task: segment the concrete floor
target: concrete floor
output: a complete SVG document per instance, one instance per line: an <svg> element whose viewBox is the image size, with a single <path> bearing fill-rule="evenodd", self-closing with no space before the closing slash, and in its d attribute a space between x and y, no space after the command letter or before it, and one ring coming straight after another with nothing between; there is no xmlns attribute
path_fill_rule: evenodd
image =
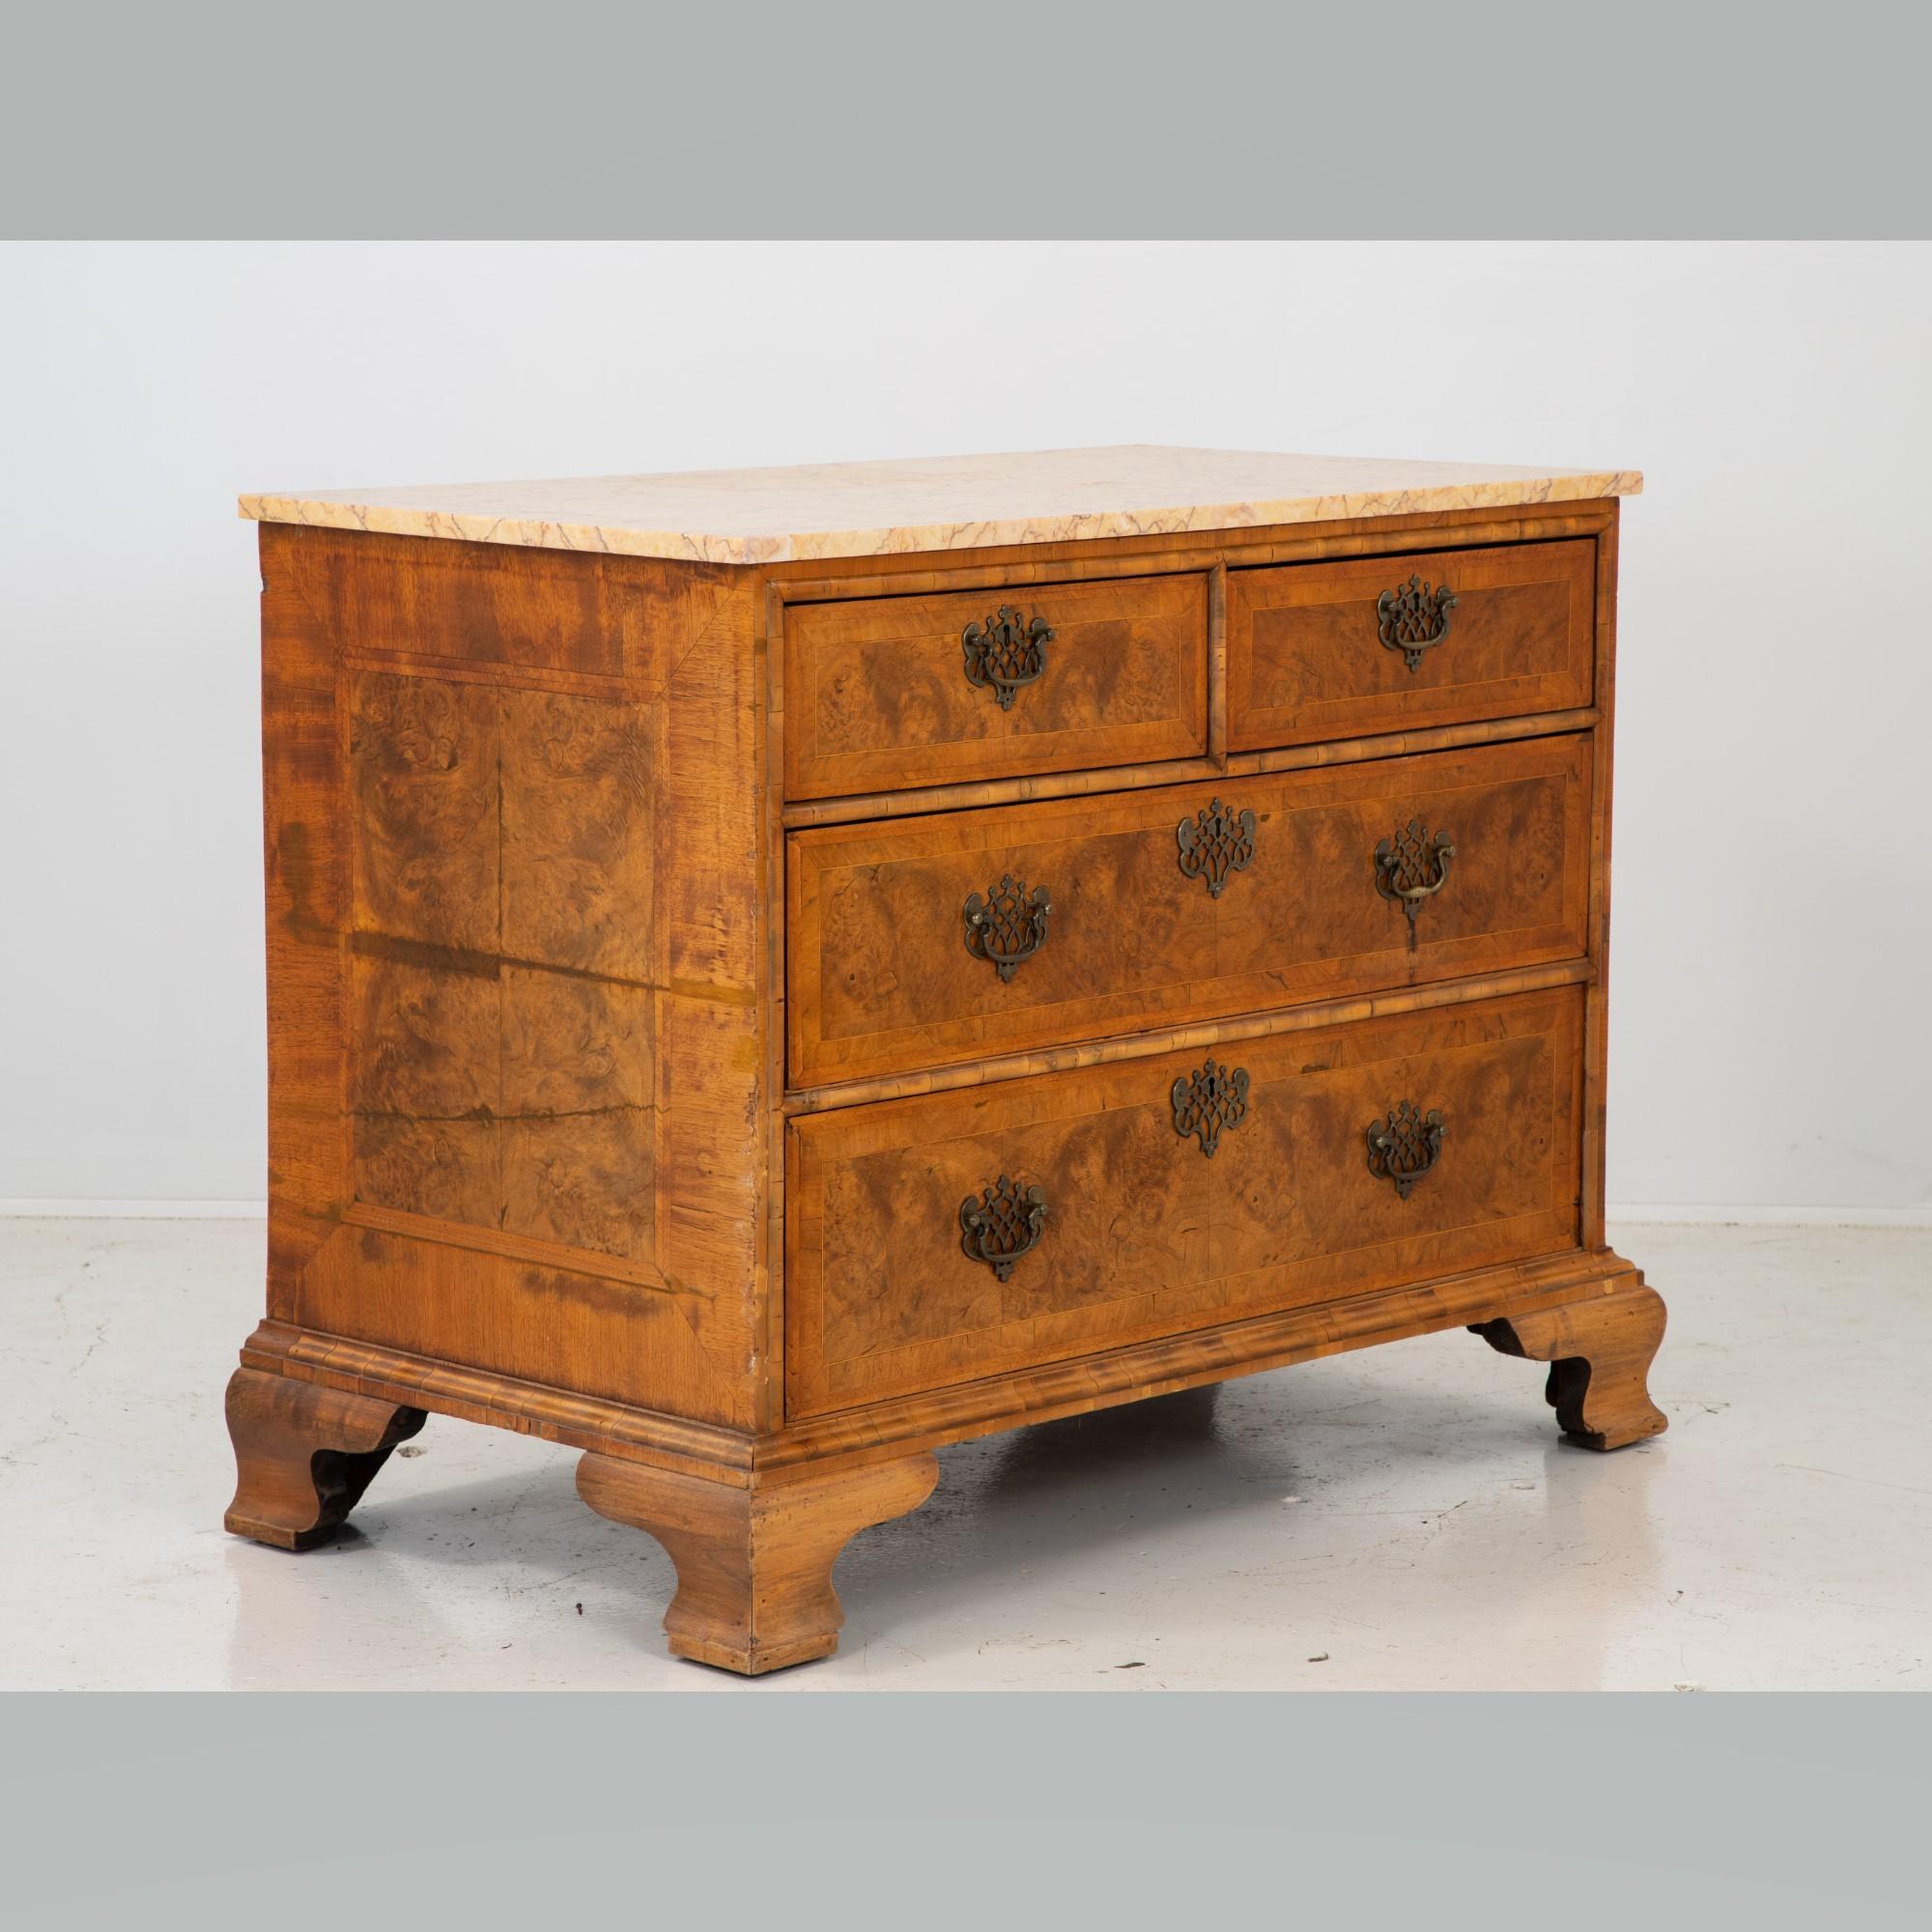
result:
<svg viewBox="0 0 1932 1932"><path fill-rule="evenodd" d="M837 1570L848 1619L839 1657L755 1685L665 1657L659 1626L673 1573L655 1542L592 1515L573 1493L573 1452L438 1417L392 1461L336 1546L297 1558L224 1536L218 1519L232 1488L220 1389L259 1306L264 1233L260 1222L0 1221L0 1684L12 1688L656 1689L745 1694L852 1689L1932 1689L1932 1420L1923 1364L1932 1357L1932 1233L1629 1226L1611 1232L1669 1300L1673 1322L1651 1385L1673 1424L1668 1435L1605 1458L1560 1445L1541 1398L1541 1373L1457 1332L942 1450L940 1491L922 1512L859 1537Z"/></svg>

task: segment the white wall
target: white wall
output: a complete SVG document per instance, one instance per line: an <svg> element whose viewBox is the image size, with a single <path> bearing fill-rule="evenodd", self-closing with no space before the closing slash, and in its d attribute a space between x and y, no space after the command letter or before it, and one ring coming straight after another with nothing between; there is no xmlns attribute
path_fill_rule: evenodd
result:
<svg viewBox="0 0 1932 1932"><path fill-rule="evenodd" d="M1923 995L1932 949L1932 653L1923 478L1932 442L1932 250L1918 245L82 245L0 250L0 631L7 723L0 800L0 1197L255 1198L264 1180L254 532L232 515L239 489L512 477L1127 441L1642 467L1650 492L1626 507L1622 611L1610 1194L1618 1202L1925 1210L1932 1203L1932 1061Z"/></svg>

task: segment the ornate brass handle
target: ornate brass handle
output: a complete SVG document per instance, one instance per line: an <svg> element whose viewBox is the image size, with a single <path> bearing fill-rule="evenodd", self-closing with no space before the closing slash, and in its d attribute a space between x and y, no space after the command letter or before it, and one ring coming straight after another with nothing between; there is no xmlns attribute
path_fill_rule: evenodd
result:
<svg viewBox="0 0 1932 1932"><path fill-rule="evenodd" d="M1002 1174L995 1184L961 1202L962 1249L969 1258L991 1266L998 1281L1006 1282L1018 1259L1037 1244L1047 1211L1044 1192L1037 1184L1023 1188Z"/></svg>
<svg viewBox="0 0 1932 1932"><path fill-rule="evenodd" d="M1231 1069L1209 1058L1199 1071L1174 1082L1170 1093L1174 1128L1179 1136L1196 1135L1204 1155L1213 1157L1222 1131L1237 1126L1247 1115L1250 1075L1245 1068Z"/></svg>
<svg viewBox="0 0 1932 1932"><path fill-rule="evenodd" d="M1034 888L1030 895L1025 882L1008 874L983 898L977 893L970 895L963 905L964 942L968 952L994 963L1001 982L1010 982L1019 964L1034 953L1044 941L1051 905L1046 887Z"/></svg>
<svg viewBox="0 0 1932 1932"><path fill-rule="evenodd" d="M1435 1167L1446 1127L1440 1110L1431 1109L1424 1116L1406 1098L1383 1120L1373 1121L1366 1131L1370 1174L1393 1181L1398 1197L1406 1201L1417 1180Z"/></svg>
<svg viewBox="0 0 1932 1932"><path fill-rule="evenodd" d="M1412 574L1407 585L1381 592L1377 603L1379 640L1386 648L1403 651L1408 671L1416 671L1426 651L1442 641L1448 636L1450 613L1460 602L1446 582L1435 589Z"/></svg>
<svg viewBox="0 0 1932 1932"><path fill-rule="evenodd" d="M1010 709L1018 689L1039 677L1046 667L1046 645L1056 635L1043 617L1036 614L1029 625L1017 608L1002 605L996 615L969 624L962 634L965 675L971 684L993 689L1000 709Z"/></svg>
<svg viewBox="0 0 1932 1932"><path fill-rule="evenodd" d="M1215 798L1191 820L1181 820L1176 828L1179 869L1186 878L1205 878L1210 897L1219 897L1229 873L1244 868L1254 857L1257 820L1253 810L1235 811Z"/></svg>
<svg viewBox="0 0 1932 1932"><path fill-rule="evenodd" d="M1423 901L1439 892L1446 881L1449 862L1456 856L1456 846L1447 832L1437 832L1432 839L1419 819L1411 819L1406 828L1376 845L1375 856L1377 891L1386 899L1402 904L1406 915L1413 944L1415 917Z"/></svg>

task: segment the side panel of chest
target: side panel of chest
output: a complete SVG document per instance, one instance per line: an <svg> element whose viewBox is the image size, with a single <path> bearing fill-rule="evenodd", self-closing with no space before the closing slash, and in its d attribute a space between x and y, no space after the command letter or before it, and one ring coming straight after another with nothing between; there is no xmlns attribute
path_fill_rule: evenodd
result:
<svg viewBox="0 0 1932 1932"><path fill-rule="evenodd" d="M753 696L753 593L743 573L640 560L264 526L265 802L270 897L271 1315L306 1328L710 1421L744 1421L761 1210L759 1004L764 919L754 861L763 776Z"/></svg>

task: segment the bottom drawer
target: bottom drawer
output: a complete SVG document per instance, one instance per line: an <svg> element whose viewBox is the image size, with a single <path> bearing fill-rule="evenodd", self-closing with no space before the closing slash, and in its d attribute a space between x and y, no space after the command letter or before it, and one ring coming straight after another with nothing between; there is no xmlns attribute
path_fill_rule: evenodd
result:
<svg viewBox="0 0 1932 1932"><path fill-rule="evenodd" d="M786 1413L799 1419L1239 1319L1560 1250L1579 1239L1582 988L1571 987L1261 1038L802 1118L788 1131Z"/></svg>

